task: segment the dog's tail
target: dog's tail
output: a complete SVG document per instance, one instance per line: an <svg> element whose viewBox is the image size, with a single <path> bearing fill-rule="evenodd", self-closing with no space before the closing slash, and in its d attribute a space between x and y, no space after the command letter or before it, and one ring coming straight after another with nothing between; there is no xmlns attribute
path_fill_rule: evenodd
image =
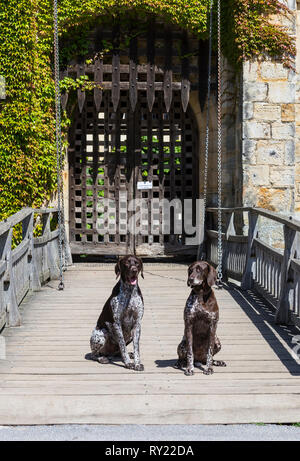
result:
<svg viewBox="0 0 300 461"><path fill-rule="evenodd" d="M98 357L91 353L87 353L85 356L85 359L88 360L94 361L98 361Z"/></svg>

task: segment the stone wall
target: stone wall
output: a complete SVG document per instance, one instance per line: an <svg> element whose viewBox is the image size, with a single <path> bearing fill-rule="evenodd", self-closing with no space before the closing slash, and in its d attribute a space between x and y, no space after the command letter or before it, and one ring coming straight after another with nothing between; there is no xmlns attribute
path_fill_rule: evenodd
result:
<svg viewBox="0 0 300 461"><path fill-rule="evenodd" d="M256 206L276 211L289 212L294 212L295 152L295 76L294 72L284 68L282 64L268 60L263 62L248 62L244 64L243 73L243 148L242 152L243 172L243 202L245 206Z"/></svg>
<svg viewBox="0 0 300 461"><path fill-rule="evenodd" d="M222 100L222 203L224 207L242 206L242 175L241 146L240 81L240 77L232 68L223 57L221 74L222 84L221 92ZM208 206L216 206L218 197L217 194L217 180L218 176L217 163L217 110L216 91L213 89L210 102L210 109L209 126L210 132L208 174L208 181L207 202ZM207 102L202 112L200 108L195 112L197 118L199 131L200 143L200 151L199 155L200 159L200 195L203 196L203 179L206 136L207 110ZM191 104L194 109L194 100L199 97L195 94L191 99ZM213 74L213 82L217 76Z"/></svg>
<svg viewBox="0 0 300 461"><path fill-rule="evenodd" d="M297 8L296 39L297 50L296 65L296 93L295 116L295 121L296 125L295 130L296 130L295 137L296 148L295 157L295 206L296 217L300 219L300 0L297 4Z"/></svg>
<svg viewBox="0 0 300 461"><path fill-rule="evenodd" d="M246 62L243 67L242 153L243 175L243 205L248 206L256 206L288 214L292 214L300 210L298 200L297 189L300 178L299 171L294 169L297 163L296 150L296 114L298 110L296 103L297 81L297 74L292 70L285 68L282 64L270 59L260 61ZM279 22L287 27L291 36L296 34L296 26L295 17L291 16L289 20L276 17L272 18L274 22ZM294 2L290 2L289 6L294 8Z"/></svg>

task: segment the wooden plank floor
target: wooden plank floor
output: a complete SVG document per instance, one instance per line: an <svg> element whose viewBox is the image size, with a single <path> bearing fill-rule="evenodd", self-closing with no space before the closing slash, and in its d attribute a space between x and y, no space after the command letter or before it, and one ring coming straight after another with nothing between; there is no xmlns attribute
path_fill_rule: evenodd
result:
<svg viewBox="0 0 300 461"><path fill-rule="evenodd" d="M173 368L176 358L176 349L183 332L183 309L189 290L186 285L186 266L146 265L145 280L140 280L145 302L145 314L142 326L141 355L145 368L144 374L124 369L121 362L103 365L86 360L85 356L89 351L89 338L105 299L109 296L115 279L113 266L76 265L65 274L65 292L57 292L57 281L51 282L23 304L23 324L20 328L5 329L4 333L7 349L7 360L0 360L0 424L57 424L61 423L138 424L175 424L281 422L300 422L300 366L292 351L292 337L299 331L273 325L273 314L260 300L233 287L217 292L221 319L217 330L223 346L218 356L227 362L227 368L216 368L213 376L205 376L198 368L194 377L186 377L182 371Z"/></svg>

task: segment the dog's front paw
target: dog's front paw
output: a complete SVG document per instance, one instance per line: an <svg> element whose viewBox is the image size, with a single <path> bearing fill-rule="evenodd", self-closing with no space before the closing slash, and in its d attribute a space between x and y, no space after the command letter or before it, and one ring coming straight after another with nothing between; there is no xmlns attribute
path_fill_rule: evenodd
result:
<svg viewBox="0 0 300 461"><path fill-rule="evenodd" d="M133 362L127 362L129 363L125 363L125 368L130 369L135 369L135 366Z"/></svg>
<svg viewBox="0 0 300 461"><path fill-rule="evenodd" d="M214 371L212 367L210 367L206 369L202 372L206 375L210 375L214 373Z"/></svg>
<svg viewBox="0 0 300 461"><path fill-rule="evenodd" d="M185 371L185 375L187 376L191 376L194 375L194 370L189 368L188 367Z"/></svg>
<svg viewBox="0 0 300 461"><path fill-rule="evenodd" d="M137 371L144 371L144 365L142 364L137 364L134 366L134 370Z"/></svg>
<svg viewBox="0 0 300 461"><path fill-rule="evenodd" d="M214 366L225 367L227 366L226 362L222 361L213 361L213 364Z"/></svg>

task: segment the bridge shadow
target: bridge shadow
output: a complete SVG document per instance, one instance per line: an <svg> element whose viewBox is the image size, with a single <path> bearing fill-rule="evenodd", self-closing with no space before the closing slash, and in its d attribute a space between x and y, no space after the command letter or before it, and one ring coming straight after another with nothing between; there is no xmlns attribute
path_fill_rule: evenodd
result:
<svg viewBox="0 0 300 461"><path fill-rule="evenodd" d="M275 308L268 303L262 296L249 290L244 291L233 284L228 283L228 286L225 288L251 321L260 334L265 340L291 375L300 376L300 363L296 360L300 360L294 352L293 354L293 349L297 344L292 342L294 337L300 335L300 329L292 325L277 325L275 322Z"/></svg>

